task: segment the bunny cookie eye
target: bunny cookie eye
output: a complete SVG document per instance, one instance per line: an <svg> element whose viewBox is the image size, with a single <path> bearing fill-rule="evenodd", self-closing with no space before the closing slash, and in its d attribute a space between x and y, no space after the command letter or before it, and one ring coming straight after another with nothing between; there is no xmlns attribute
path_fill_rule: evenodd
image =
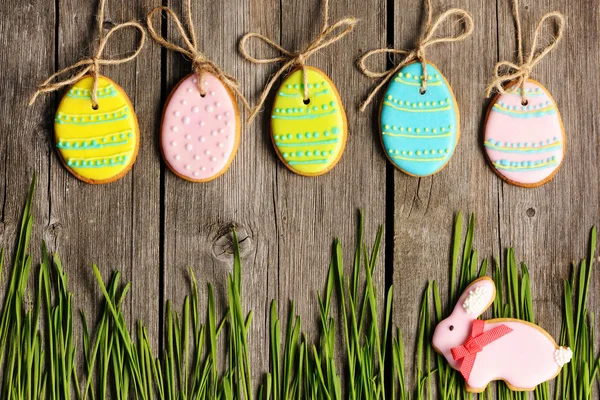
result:
<svg viewBox="0 0 600 400"><path fill-rule="evenodd" d="M454 326L452 325L450 325L449 328L450 331L453 331L454 330Z"/></svg>

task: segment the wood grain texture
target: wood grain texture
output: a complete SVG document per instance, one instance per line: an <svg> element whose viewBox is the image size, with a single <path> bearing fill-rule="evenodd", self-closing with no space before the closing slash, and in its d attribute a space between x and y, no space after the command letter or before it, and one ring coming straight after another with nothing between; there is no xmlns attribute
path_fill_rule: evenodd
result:
<svg viewBox="0 0 600 400"><path fill-rule="evenodd" d="M323 69L339 89L348 118L349 136L344 156L334 169L322 177L307 178L294 175L281 164L271 146L269 117L273 93L253 125L243 124L240 148L228 172L213 182L200 184L183 181L168 170L161 159L159 139L162 108L170 90L190 71L191 62L150 42L134 62L103 69L103 73L120 84L129 95L137 112L141 133L141 147L135 166L123 179L109 185L93 186L76 181L59 162L53 141L54 112L63 92L42 96L32 108L25 105L36 84L56 70L94 53L96 0L0 1L0 91L3 133L0 137L0 198L2 205L0 244L12 250L26 191L34 170L39 178L34 210L36 221L32 243L33 260L39 260L41 238L62 256L76 304L94 319L100 307L101 296L90 268L97 261L106 280L116 268L134 285L124 306L130 325L142 318L156 347L161 337L165 300L170 299L177 311L190 290L189 267L193 269L199 283L201 311L206 309L206 284L214 284L219 315L226 304L226 276L231 271L232 251L230 228L235 225L242 245L244 311L255 310L249 336L251 363L256 387L269 367L268 305L276 297L283 324L287 318L288 300L294 300L309 340L317 340L318 312L315 292L323 290L333 237L341 237L347 269L351 266L357 223L357 209L366 210L365 240L370 244L380 223L389 228L374 279L380 301L388 283L394 283L394 321L403 331L408 361L414 353L419 303L427 280L437 279L444 296L447 292L452 226L457 210L477 214L475 246L482 256L504 257L505 247L514 246L519 260L526 260L531 273L537 322L557 338L561 321L562 280L569 274L569 263L585 255L589 228L600 220L598 111L599 99L598 1L523 0L521 11L527 49L538 19L549 10L565 11L568 25L563 42L533 70L532 77L548 87L560 109L567 135L567 156L554 181L538 189L523 189L504 184L486 164L483 146L483 122L489 102L483 95L496 61L515 58L515 34L509 0L433 0L434 16L452 7L466 8L474 17L475 33L462 42L429 47L426 57L439 67L452 86L461 112L461 137L451 162L435 176L417 180L394 169L386 160L379 141L377 105L360 114L356 108L374 82L364 77L355 66L356 56L376 47L412 48L423 27L424 9L422 0L367 0L331 1L331 22L348 15L361 19L356 31L309 59L308 64ZM253 103L277 65L255 65L243 60L236 48L239 38L248 31L262 33L289 50L301 50L319 31L321 0L194 0L192 6L200 50L240 81L242 90ZM182 0L108 0L106 14L108 21L144 20L151 8L165 3L182 16ZM124 55L134 46L134 34L128 31L109 43L107 55ZM600 308L600 274L594 274L591 289L593 311ZM252 55L265 56L276 54L262 45L251 46ZM174 40L173 27L161 19L165 33ZM371 62L372 69L385 69L385 58Z"/></svg>

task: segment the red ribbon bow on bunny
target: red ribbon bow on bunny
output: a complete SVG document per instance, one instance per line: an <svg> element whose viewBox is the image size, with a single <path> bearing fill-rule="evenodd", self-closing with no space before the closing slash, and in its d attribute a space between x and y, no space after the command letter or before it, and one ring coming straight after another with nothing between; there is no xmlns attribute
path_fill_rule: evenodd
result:
<svg viewBox="0 0 600 400"><path fill-rule="evenodd" d="M463 360L460 369L460 371L465 380L469 379L476 357L477 353L481 352L484 347L512 331L512 329L505 325L501 325L490 330L484 333L485 320L474 320L472 326L471 335L464 344L450 349L454 360Z"/></svg>

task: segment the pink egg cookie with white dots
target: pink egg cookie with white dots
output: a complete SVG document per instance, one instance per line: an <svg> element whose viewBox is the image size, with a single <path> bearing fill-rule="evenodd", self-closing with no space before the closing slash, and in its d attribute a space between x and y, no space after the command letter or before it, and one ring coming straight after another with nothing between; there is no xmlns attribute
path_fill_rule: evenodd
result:
<svg viewBox="0 0 600 400"><path fill-rule="evenodd" d="M214 179L227 171L237 151L240 137L240 123L239 110L234 96L217 77L209 73L203 73L200 84L202 84L206 95L201 96L197 74L190 74L178 83L171 93L164 109L161 132L161 147L164 159L171 170L181 178L195 182L206 182Z"/></svg>

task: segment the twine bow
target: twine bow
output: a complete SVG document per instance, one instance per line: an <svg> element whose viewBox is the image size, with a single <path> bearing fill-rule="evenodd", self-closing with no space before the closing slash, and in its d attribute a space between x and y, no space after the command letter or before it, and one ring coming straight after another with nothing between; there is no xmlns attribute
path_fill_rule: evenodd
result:
<svg viewBox="0 0 600 400"><path fill-rule="evenodd" d="M323 13L323 24L319 35L302 51L296 52L288 51L267 37L257 33L248 33L242 37L239 45L239 49L245 59L253 63L262 64L285 62L277 72L273 75L264 88L258 102L248 119L250 123L257 114L264 103L272 87L282 73L294 66L299 66L302 70L303 75L304 91L303 96L305 101L309 101L306 66L306 61L318 51L338 41L352 31L358 22L357 18L349 17L344 18L329 26L328 17L328 0L324 0ZM278 51L283 54L281 56L272 58L256 58L251 56L246 48L248 41L253 38L257 38Z"/></svg>
<svg viewBox="0 0 600 400"><path fill-rule="evenodd" d="M526 105L527 100L524 88L526 82L536 64L552 50L554 49L563 35L565 22L564 16L558 12L550 12L543 16L538 23L534 34L533 43L528 58L524 61L523 50L522 32L519 14L519 4L518 0L513 0L513 15L515 20L517 35L518 59L518 64L508 61L501 61L496 64L494 68L494 78L486 90L486 97L489 97L494 89L503 94L507 94L506 85L516 80L516 85L511 85L512 88L517 87L521 89L522 104ZM545 22L555 18L557 25L557 29L552 39L552 42L544 47L540 50L537 49L540 32Z"/></svg>
<svg viewBox="0 0 600 400"><path fill-rule="evenodd" d="M512 329L505 325L500 325L484 333L485 321L479 320L473 320L471 333L465 344L452 348L451 351L454 360L462 360L460 371L465 380L468 381L478 353L482 351L484 347L513 331Z"/></svg>
<svg viewBox="0 0 600 400"><path fill-rule="evenodd" d="M189 36L181 22L177 16L170 8L163 6L156 7L148 14L147 19L148 30L151 37L158 43L168 49L179 52L192 61L192 69L194 73L198 75L198 87L202 97L206 94L201 78L203 73L209 73L215 76L235 93L247 110L251 110L249 104L239 89L239 83L235 78L227 74L212 61L207 58L198 48L197 39L191 13L191 0L186 0L186 7L187 21ZM152 23L152 19L156 13L164 12L173 19L178 32L186 47L182 47L174 43L169 41L155 31Z"/></svg>
<svg viewBox="0 0 600 400"><path fill-rule="evenodd" d="M442 14L432 23L432 15L431 0L426 0L427 19L425 32L417 43L415 49L411 50L395 49L383 48L372 50L361 56L358 62L358 66L362 73L371 78L378 79L383 78L372 90L360 107L360 111L364 111L371 102L379 90L397 73L404 67L417 59L421 64L423 73L420 92L424 94L427 89L427 82L428 78L426 68L426 49L435 44L447 42L456 42L462 40L470 35L473 31L473 22L472 18L468 12L464 10L455 8L448 10ZM406 57L398 64L392 68L383 72L369 70L365 62L371 56L382 53L387 54L402 54ZM456 17L458 20L463 22L463 29L457 36L448 36L436 37L435 35L440 26L452 17Z"/></svg>
<svg viewBox="0 0 600 400"><path fill-rule="evenodd" d="M45 81L41 84L31 98L29 104L32 105L40 94L52 92L58 90L63 87L73 84L78 81L86 75L91 74L93 78L93 83L91 96L92 106L95 110L98 106L97 97L98 82L100 74L100 66L105 65L117 65L125 63L132 60L138 56L144 46L145 40L145 29L137 22L131 21L115 25L104 36L103 31L105 0L100 0L97 18L98 32L98 47L94 56L84 59L53 74ZM126 57L114 59L106 59L101 57L111 36L117 31L128 27L132 27L139 31L141 35L138 46L134 52ZM78 71L67 78L53 83L56 78L70 71L80 69Z"/></svg>

